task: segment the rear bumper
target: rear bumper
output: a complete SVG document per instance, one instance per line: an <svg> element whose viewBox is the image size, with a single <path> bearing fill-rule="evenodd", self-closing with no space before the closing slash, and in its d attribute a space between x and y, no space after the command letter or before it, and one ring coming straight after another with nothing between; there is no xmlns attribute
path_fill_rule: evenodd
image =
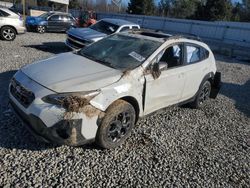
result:
<svg viewBox="0 0 250 188"><path fill-rule="evenodd" d="M219 92L222 85L221 78L221 72L216 72L215 76L214 77L212 82L212 86L211 90L210 97L211 98L215 99L217 96Z"/></svg>
<svg viewBox="0 0 250 188"><path fill-rule="evenodd" d="M20 26L22 27L17 27L16 30L17 28L17 32L18 34L22 34L26 33L26 27Z"/></svg>

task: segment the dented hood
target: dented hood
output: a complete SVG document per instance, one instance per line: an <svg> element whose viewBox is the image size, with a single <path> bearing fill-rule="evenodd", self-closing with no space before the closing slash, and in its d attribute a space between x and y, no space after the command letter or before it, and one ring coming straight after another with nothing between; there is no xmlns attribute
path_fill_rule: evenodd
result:
<svg viewBox="0 0 250 188"><path fill-rule="evenodd" d="M121 70L116 70L96 62L88 59L82 56L74 54L71 52L58 55L45 60L39 61L24 67L20 70L33 80L42 85L56 92L62 93L63 92L71 92L86 91L95 90L104 87L113 83L119 80L122 74Z"/></svg>

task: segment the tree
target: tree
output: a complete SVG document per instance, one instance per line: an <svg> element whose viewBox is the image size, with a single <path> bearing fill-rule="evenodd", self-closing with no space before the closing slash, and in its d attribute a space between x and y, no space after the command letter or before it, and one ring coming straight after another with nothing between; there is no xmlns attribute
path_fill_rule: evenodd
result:
<svg viewBox="0 0 250 188"><path fill-rule="evenodd" d="M159 15L170 17L171 16L171 12L173 3L173 0L160 0L159 5L158 3Z"/></svg>
<svg viewBox="0 0 250 188"><path fill-rule="evenodd" d="M199 0L175 0L173 3L173 14L174 12L173 16L177 18L188 18L192 16L195 12L197 8L197 3L198 5Z"/></svg>
<svg viewBox="0 0 250 188"><path fill-rule="evenodd" d="M40 6L48 6L48 1L42 0L37 0L37 5Z"/></svg>
<svg viewBox="0 0 250 188"><path fill-rule="evenodd" d="M220 20L221 21L230 20L230 19L232 15L232 5L231 1L227 0L216 0L218 1L211 0L207 0L207 2L205 6L205 19L212 21Z"/></svg>
<svg viewBox="0 0 250 188"><path fill-rule="evenodd" d="M243 6L243 8L241 16L242 21L250 21L250 0L242 0Z"/></svg>
<svg viewBox="0 0 250 188"><path fill-rule="evenodd" d="M78 0L70 0L69 3L69 9L79 9L80 8L80 4L79 4Z"/></svg>
<svg viewBox="0 0 250 188"><path fill-rule="evenodd" d="M130 3L129 1L128 6L127 13L133 14L137 14L152 15L154 13L155 7L154 0L130 0Z"/></svg>

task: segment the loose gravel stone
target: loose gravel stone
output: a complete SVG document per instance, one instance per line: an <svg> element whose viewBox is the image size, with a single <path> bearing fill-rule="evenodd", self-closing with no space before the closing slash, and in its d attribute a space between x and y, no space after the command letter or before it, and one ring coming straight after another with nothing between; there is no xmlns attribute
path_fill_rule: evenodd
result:
<svg viewBox="0 0 250 188"><path fill-rule="evenodd" d="M139 121L133 131L131 136L122 146L112 150L102 150L93 144L80 147L56 146L37 141L19 121L8 107L8 96L7 91L10 78L20 67L38 60L50 57L56 54L69 51L64 44L66 34L56 33L39 34L35 33L28 33L17 37L13 42L0 41L0 174L0 187L113 187L250 187L250 64L239 60L226 58L222 56L217 56L217 65L223 76L223 87L217 99L208 101L202 109L196 110L183 107L174 107L163 109Z"/></svg>

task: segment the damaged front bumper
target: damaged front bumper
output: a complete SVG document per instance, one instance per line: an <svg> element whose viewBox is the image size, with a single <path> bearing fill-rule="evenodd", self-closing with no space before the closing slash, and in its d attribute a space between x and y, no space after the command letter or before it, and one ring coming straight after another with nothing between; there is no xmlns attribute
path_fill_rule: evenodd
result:
<svg viewBox="0 0 250 188"><path fill-rule="evenodd" d="M19 118L33 135L40 140L49 143L55 143L61 145L80 146L94 141L94 138L90 139L83 136L82 131L82 129L83 119L73 119L61 120L52 126L51 127L47 127L43 121L38 117L32 114L28 115L18 108L18 107L14 102L10 101L10 106L11 104L12 109Z"/></svg>

